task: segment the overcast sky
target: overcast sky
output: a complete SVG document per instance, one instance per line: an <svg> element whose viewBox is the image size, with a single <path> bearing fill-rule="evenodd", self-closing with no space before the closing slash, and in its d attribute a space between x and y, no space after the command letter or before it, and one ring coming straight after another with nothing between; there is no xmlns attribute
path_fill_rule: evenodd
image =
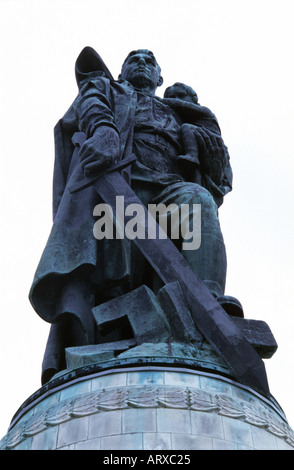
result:
<svg viewBox="0 0 294 470"><path fill-rule="evenodd" d="M262 320L268 323L280 347L273 358L265 361L271 392L283 408L292 428L294 424L293 393L294 314L293 285L294 254L293 181L294 170L293 137L294 133L293 0L148 0L104 1L96 0L0 0L1 152L1 306L0 351L1 363L0 438L5 434L13 415L24 401L40 387L41 365L49 327L33 310L28 300L28 294L34 273L51 228L52 175L54 156L53 127L69 107L78 92L73 71L76 58L84 46L91 46L98 51L115 77L119 74L121 65L128 52L137 48L148 48L154 52L162 69L164 83L157 93L161 97L165 88L177 81L186 82L197 91L200 103L210 108L217 115L225 142L229 149L234 175L234 191L227 196L220 210L220 219L227 249L228 263L227 294L237 297L243 305L246 318Z"/></svg>

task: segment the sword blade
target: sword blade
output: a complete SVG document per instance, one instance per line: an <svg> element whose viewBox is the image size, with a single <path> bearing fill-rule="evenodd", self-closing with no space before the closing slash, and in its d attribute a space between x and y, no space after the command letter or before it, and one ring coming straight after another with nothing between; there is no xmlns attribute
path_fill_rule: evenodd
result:
<svg viewBox="0 0 294 470"><path fill-rule="evenodd" d="M170 238L163 238L148 239L149 224L153 223L151 218L148 219L148 211L119 172L115 171L103 175L94 183L94 187L105 203L110 205L115 215L116 211L116 196L124 196L125 206L132 204L139 204L144 207L145 218L142 222L141 230L145 230L145 238L136 238L132 240L135 243L164 283L179 281L183 290L188 305L195 324L215 351L225 362L231 371L233 376L243 384L252 388L265 395L270 395L264 363L252 346L245 338L229 316L220 305L203 282L199 279L181 253L176 247ZM153 219L159 234L162 230L154 219Z"/></svg>

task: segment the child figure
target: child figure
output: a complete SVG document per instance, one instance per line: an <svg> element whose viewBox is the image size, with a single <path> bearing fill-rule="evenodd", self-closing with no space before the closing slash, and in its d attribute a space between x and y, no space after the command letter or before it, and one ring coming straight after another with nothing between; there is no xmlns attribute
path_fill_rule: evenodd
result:
<svg viewBox="0 0 294 470"><path fill-rule="evenodd" d="M178 156L179 162L182 163L183 170L190 175L190 179L199 184L202 184L202 177L201 170L212 178L215 184L220 185L222 180L223 173L226 163L226 151L220 152L224 155L219 155L219 149L225 149L220 133L216 132L209 132L209 139L205 138L208 130L195 124L183 123L181 127L181 136L186 154ZM213 117L215 117L208 108L201 106L198 102L198 97L196 93L190 86L178 82L165 89L164 98L180 100L193 104L201 120Z"/></svg>

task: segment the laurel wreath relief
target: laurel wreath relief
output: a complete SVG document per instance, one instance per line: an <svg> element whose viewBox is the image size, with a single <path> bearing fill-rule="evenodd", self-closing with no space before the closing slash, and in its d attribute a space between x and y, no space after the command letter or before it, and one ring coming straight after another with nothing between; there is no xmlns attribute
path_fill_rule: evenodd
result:
<svg viewBox="0 0 294 470"><path fill-rule="evenodd" d="M70 420L97 413L133 408L157 408L184 409L193 411L212 412L232 418L242 420L250 424L264 429L276 436L285 440L290 446L294 447L294 433L287 423L279 419L273 411L261 404L255 404L240 400L224 394L211 393L201 389L160 386L138 386L130 388L123 387L86 393L50 406L47 410L35 414L28 419L19 421L6 435L0 443L0 449L12 449L21 443L25 439L43 431L50 427L55 426Z"/></svg>

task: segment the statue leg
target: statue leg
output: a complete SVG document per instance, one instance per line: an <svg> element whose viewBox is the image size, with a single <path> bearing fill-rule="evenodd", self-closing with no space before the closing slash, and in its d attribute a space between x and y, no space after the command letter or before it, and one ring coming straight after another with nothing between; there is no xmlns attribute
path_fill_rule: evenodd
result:
<svg viewBox="0 0 294 470"><path fill-rule="evenodd" d="M184 246L188 246L187 241L180 236L179 239L174 241L199 278L205 282L212 293L217 297L224 295L225 287L227 264L226 251L218 216L218 208L212 196L206 189L199 185L194 183L179 182L168 186L152 201L156 204L164 204L168 207L171 204L175 204L180 209L184 203L189 209L186 214L189 218L189 231L193 234L195 219L193 222L193 204L200 204L201 210L198 215L201 219L201 237L199 246L195 249L183 249ZM178 232L181 236L183 223L187 222L180 217L181 230Z"/></svg>

